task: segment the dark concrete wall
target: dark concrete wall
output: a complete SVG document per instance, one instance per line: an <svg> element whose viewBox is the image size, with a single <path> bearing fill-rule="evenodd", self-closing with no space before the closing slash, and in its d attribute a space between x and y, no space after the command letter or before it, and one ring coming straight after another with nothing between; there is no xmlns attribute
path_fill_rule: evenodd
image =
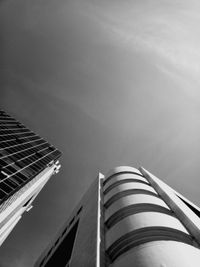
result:
<svg viewBox="0 0 200 267"><path fill-rule="evenodd" d="M70 266L73 267L82 267L86 266L88 267L92 267L96 266L96 255L97 233L97 218L98 196L98 179L96 179L84 197L83 202L83 208L82 213L80 219L79 227L72 256L72 260Z"/></svg>
<svg viewBox="0 0 200 267"><path fill-rule="evenodd" d="M96 267L96 257L97 235L97 223L98 201L98 179L96 179L85 194L82 199L69 217L66 222L56 235L37 261L34 267L43 266L48 262L47 258L51 258L56 250L77 221L79 220L78 230L77 231L73 249L71 258L70 263L70 267L81 267L85 266L90 267ZM67 229L64 235L61 234ZM44 265L40 265L42 261ZM45 261L44 260L45 257L47 257ZM59 239L59 242L56 241ZM59 261L58 264L59 267Z"/></svg>

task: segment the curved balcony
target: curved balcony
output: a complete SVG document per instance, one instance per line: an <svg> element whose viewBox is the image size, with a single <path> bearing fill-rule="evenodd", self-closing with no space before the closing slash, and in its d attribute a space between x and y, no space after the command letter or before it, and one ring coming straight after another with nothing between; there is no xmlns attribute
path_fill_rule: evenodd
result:
<svg viewBox="0 0 200 267"><path fill-rule="evenodd" d="M112 189L104 196L104 200L105 206L106 208L110 206L113 202L126 195L137 194L141 193L146 194L158 196L156 192L150 185L136 182L129 182L121 184L120 184L116 186Z"/></svg>
<svg viewBox="0 0 200 267"><path fill-rule="evenodd" d="M125 196L121 198L116 201L105 210L105 223L107 226L109 228L125 217L129 216L129 215L141 212L150 211L156 211L166 213L168 214L172 212L163 200L159 198L152 195L140 194L134 194L136 195L131 195Z"/></svg>
<svg viewBox="0 0 200 267"><path fill-rule="evenodd" d="M188 244L175 241L176 240L169 240L165 241L157 240L158 241L153 241L134 247L127 252L119 255L116 259L112 264L113 267L133 267L131 266L138 267L199 267L200 257L200 250Z"/></svg>
<svg viewBox="0 0 200 267"><path fill-rule="evenodd" d="M143 177L143 176L139 170L135 168L127 166L121 166L117 167L113 169L107 174L105 178L104 185L108 183L113 177L114 176L120 174L127 174L129 173L138 175Z"/></svg>
<svg viewBox="0 0 200 267"><path fill-rule="evenodd" d="M128 250L132 248L145 243L157 240L174 240L185 243L193 245L193 241L191 237L185 228L180 222L180 221L171 214L170 215L170 211L163 213L152 211L147 212L142 212L134 214L127 216L115 224L105 233L106 249L111 261L113 261L117 258L124 253L130 251Z"/></svg>
<svg viewBox="0 0 200 267"><path fill-rule="evenodd" d="M148 181L144 177L137 175L139 174L127 173L121 173L117 174L113 176L109 180L104 186L104 190L106 190L112 185L116 183L121 181L122 183L125 180L131 180L141 182L148 183Z"/></svg>
<svg viewBox="0 0 200 267"><path fill-rule="evenodd" d="M113 188L118 185L121 184L129 182L137 182L149 185L148 181L144 178L137 175L126 174L122 174L120 175L114 176L113 179L110 180L104 187L104 194L108 194L106 193L108 192Z"/></svg>
<svg viewBox="0 0 200 267"><path fill-rule="evenodd" d="M132 231L145 228L148 227L163 227L175 229L183 232L184 233L188 234L187 230L185 228L180 222L178 219L174 217L167 214L156 212L143 212L135 214L134 214L127 217L120 221L111 228L106 232L106 246L107 248L124 235Z"/></svg>

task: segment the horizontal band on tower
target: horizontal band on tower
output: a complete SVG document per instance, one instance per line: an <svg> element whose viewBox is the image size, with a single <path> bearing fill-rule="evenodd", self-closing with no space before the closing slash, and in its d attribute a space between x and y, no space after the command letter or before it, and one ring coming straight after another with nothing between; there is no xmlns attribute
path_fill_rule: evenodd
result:
<svg viewBox="0 0 200 267"><path fill-rule="evenodd" d="M149 184L137 182L126 182L128 183L123 183L116 186L105 195L104 196L104 203L105 203L113 196L119 192L123 192L123 191L136 189L145 190L152 192L156 194L158 194L157 193L153 187Z"/></svg>
<svg viewBox="0 0 200 267"><path fill-rule="evenodd" d="M151 212L153 211L167 214L171 216L174 216L174 213L170 210L164 207L154 204L144 203L140 203L142 204L133 204L123 208L119 210L112 215L108 219L105 223L108 229L115 225L117 223L121 220L128 216L138 213L143 212Z"/></svg>
<svg viewBox="0 0 200 267"><path fill-rule="evenodd" d="M128 178L130 179L125 179L117 181L113 183L108 187L105 189L104 194L106 194L115 187L121 184L133 182L133 183L136 182L142 183L148 185L150 184L146 181L147 182L138 179L132 178L133 179Z"/></svg>
<svg viewBox="0 0 200 267"><path fill-rule="evenodd" d="M107 249L107 253L111 261L112 262L116 260L119 256L137 246L148 242L162 240L171 240L185 243L194 246L194 243L192 237L187 234L175 229L166 227L146 227L148 228L139 229L128 233L117 240Z"/></svg>
<svg viewBox="0 0 200 267"><path fill-rule="evenodd" d="M125 196L133 194L143 194L152 195L159 198L159 196L157 194L147 190L143 189L130 189L128 190L122 191L117 193L111 197L111 198L107 200L108 201L104 204L105 208L108 208L113 203L119 199Z"/></svg>
<svg viewBox="0 0 200 267"><path fill-rule="evenodd" d="M120 171L122 172L118 172L113 174L104 180L103 185L107 184L108 180L109 181L114 177L120 174L134 174L139 176L144 177L142 174L132 171Z"/></svg>
<svg viewBox="0 0 200 267"><path fill-rule="evenodd" d="M136 179L141 181L148 182L148 180L144 177L137 174L129 173L122 173L118 174L113 177L111 177L113 178L109 180L108 183L106 183L103 187L105 191L111 184L112 184L118 181L120 181L126 179ZM105 179L106 181L106 178Z"/></svg>

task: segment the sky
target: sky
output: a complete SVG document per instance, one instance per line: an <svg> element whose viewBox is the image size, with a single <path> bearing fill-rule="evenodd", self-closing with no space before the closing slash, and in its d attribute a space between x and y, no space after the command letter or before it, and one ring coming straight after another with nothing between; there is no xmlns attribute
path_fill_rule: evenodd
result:
<svg viewBox="0 0 200 267"><path fill-rule="evenodd" d="M106 173L112 168L119 165L143 166L195 203L200 206L199 187L200 129L200 2L195 0L47 0L0 0L0 107L61 150L63 154L61 160L62 167L59 174L52 177L34 203L34 208L26 214L0 249L0 267L28 267L33 265L37 258L65 221L91 183L97 176L98 172Z"/></svg>

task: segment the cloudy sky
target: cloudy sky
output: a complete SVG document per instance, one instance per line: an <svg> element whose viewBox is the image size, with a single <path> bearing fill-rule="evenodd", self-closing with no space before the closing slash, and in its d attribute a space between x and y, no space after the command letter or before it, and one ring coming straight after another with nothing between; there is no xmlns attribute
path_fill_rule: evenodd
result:
<svg viewBox="0 0 200 267"><path fill-rule="evenodd" d="M96 177L98 172L106 173L109 169L118 165L131 165L137 167L141 165L176 189L198 205L200 205L199 187L200 131L200 6L199 0L47 0L0 0L0 32L1 36L0 49L0 106L36 132L47 139L63 152L61 172L50 180L35 202L34 209L22 219L0 250L0 267L24 267L31 266L65 220L90 184Z"/></svg>

